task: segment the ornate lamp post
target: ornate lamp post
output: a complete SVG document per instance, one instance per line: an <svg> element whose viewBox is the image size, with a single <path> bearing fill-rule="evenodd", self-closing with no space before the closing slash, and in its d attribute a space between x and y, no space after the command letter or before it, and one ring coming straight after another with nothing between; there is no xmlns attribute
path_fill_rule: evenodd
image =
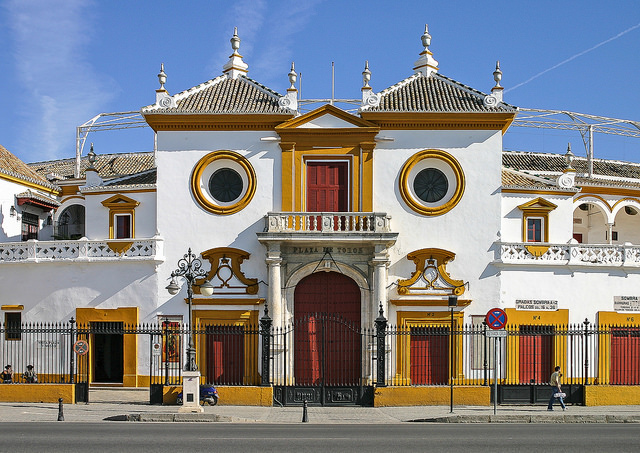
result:
<svg viewBox="0 0 640 453"><path fill-rule="evenodd" d="M185 371L197 371L197 367L195 357L195 350L193 340L194 335L193 331L192 308L193 286L197 278L205 278L207 273L202 267L202 261L195 256L189 247L188 252L178 262L178 268L171 273L171 282L166 288L171 295L175 295L180 291L180 287L176 281L176 277L183 277L187 283L187 290L189 326L189 332L187 354L187 362L185 366ZM212 296L214 287L206 280L199 286L200 292L203 296Z"/></svg>
<svg viewBox="0 0 640 453"><path fill-rule="evenodd" d="M454 325L454 309L458 303L458 297L455 295L450 295L448 298L448 305L451 311L450 336L450 401L450 413L453 413L453 395L454 379L455 375L454 371L455 367L455 358Z"/></svg>

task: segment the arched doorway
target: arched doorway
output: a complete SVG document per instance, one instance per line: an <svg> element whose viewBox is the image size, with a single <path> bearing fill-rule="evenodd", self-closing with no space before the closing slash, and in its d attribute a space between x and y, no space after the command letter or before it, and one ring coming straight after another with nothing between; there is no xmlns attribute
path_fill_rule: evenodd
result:
<svg viewBox="0 0 640 453"><path fill-rule="evenodd" d="M361 385L362 367L361 294L359 286L350 278L338 272L318 272L303 278L296 287L294 294L294 320L293 324L294 342L294 374L296 387L303 386L319 387L324 404L324 395L333 395L326 387L356 387Z"/></svg>

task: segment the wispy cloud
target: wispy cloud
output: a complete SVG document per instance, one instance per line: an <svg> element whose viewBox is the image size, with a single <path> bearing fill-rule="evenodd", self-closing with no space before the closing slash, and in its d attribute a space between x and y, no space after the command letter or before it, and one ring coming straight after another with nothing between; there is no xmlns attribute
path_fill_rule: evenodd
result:
<svg viewBox="0 0 640 453"><path fill-rule="evenodd" d="M100 73L88 63L89 46L91 41L92 14L95 4L89 0L10 0L5 3L12 40L10 44L18 73L24 90L20 103L22 108L14 126L24 132L19 140L20 154L30 161L46 160L72 156L75 151L75 128L101 111L118 89L114 81L106 75Z"/></svg>
<svg viewBox="0 0 640 453"><path fill-rule="evenodd" d="M287 86L287 76L293 56L294 38L297 33L302 32L313 16L316 7L323 0L288 0L280 2L267 4L267 0L239 0L235 5L219 22L224 28L220 32L229 39L232 37L233 27L237 26L241 44L240 52L244 57L245 63L249 64L249 74L267 85L275 83L280 86ZM215 75L221 74L221 69L231 53L230 45L225 47L216 55L212 70Z"/></svg>

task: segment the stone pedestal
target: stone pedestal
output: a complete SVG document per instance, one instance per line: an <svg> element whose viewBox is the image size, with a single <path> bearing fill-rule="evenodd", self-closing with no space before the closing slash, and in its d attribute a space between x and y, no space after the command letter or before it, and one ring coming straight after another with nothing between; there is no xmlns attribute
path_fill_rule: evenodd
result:
<svg viewBox="0 0 640 453"><path fill-rule="evenodd" d="M200 371L183 371L183 405L179 408L179 412L204 412L204 410L200 404Z"/></svg>

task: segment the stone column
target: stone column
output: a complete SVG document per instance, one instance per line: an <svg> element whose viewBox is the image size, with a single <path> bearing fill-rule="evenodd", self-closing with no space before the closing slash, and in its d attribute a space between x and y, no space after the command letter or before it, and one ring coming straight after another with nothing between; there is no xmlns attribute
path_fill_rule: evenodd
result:
<svg viewBox="0 0 640 453"><path fill-rule="evenodd" d="M269 312L272 319L274 328L282 328L282 320L281 267L282 259L281 257L280 244L273 244L269 244L269 249L267 252L266 262L268 266L268 277L269 283L268 296Z"/></svg>
<svg viewBox="0 0 640 453"><path fill-rule="evenodd" d="M386 317L388 318L387 282L387 268L390 261L387 253L387 249L385 245L376 245L374 255L371 261L373 268L373 293L372 308L369 309L369 318L371 323L374 317L378 314L378 307L381 302Z"/></svg>

